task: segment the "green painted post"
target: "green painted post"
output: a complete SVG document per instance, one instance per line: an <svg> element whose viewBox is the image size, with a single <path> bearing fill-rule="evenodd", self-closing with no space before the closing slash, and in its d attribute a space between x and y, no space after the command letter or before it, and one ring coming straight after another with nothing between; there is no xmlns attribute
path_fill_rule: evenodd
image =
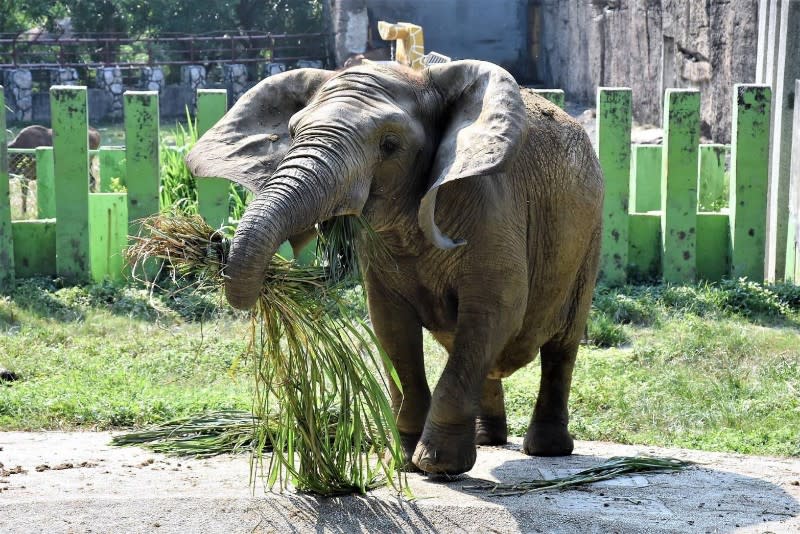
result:
<svg viewBox="0 0 800 534"><path fill-rule="evenodd" d="M56 275L56 236L57 228L56 219L50 219L27 220L13 221L15 270L19 278Z"/></svg>
<svg viewBox="0 0 800 534"><path fill-rule="evenodd" d="M125 91L124 96L125 136L126 144L126 162L125 173L127 189L129 228L129 235L138 235L140 227L139 220L159 213L160 209L159 199L160 177L159 144L159 116L158 93L150 91Z"/></svg>
<svg viewBox="0 0 800 534"><path fill-rule="evenodd" d="M770 126L771 100L772 95L770 86L751 84L735 84L733 95L732 140L729 210L731 234L731 275L736 278L747 277L752 280L763 281L765 274L766 242L766 225L768 198Z"/></svg>
<svg viewBox="0 0 800 534"><path fill-rule="evenodd" d="M729 236L729 222L728 215L724 213L698 213L697 220L697 259L696 264L698 278L709 281L718 281L728 276L730 271Z"/></svg>
<svg viewBox="0 0 800 534"><path fill-rule="evenodd" d="M198 211L210 226L217 228L228 224L229 212L229 193L231 182L222 178L201 178L196 181L198 200ZM220 120L227 110L227 91L223 89L197 89L197 122L198 136L201 136Z"/></svg>
<svg viewBox="0 0 800 534"><path fill-rule="evenodd" d="M628 281L646 282L660 279L661 271L661 216L659 212L633 213L629 215Z"/></svg>
<svg viewBox="0 0 800 534"><path fill-rule="evenodd" d="M603 210L603 233L601 251L600 277L608 285L620 285L626 282L629 225L628 216L630 163L631 153L631 90L627 88L601 88L597 92L598 119L597 124L597 147L599 160L605 177L605 194Z"/></svg>
<svg viewBox="0 0 800 534"><path fill-rule="evenodd" d="M53 151L53 147L37 147L36 153L37 211L37 219L47 219L56 217L56 202L55 181Z"/></svg>
<svg viewBox="0 0 800 534"><path fill-rule="evenodd" d="M100 182L97 190L101 193L108 193L112 192L112 184L116 182L120 186L125 185L125 147L101 147L99 150L99 162Z"/></svg>
<svg viewBox="0 0 800 534"><path fill-rule="evenodd" d="M11 220L11 209L9 185L8 160L6 133L6 108L3 88L0 84L0 292L8 292L13 290L15 286L15 275L12 225Z"/></svg>
<svg viewBox="0 0 800 534"><path fill-rule="evenodd" d="M91 254L92 280L101 281L105 279L118 280L122 278L125 268L125 263L123 252L127 244L128 221L127 204L127 195L123 193L96 193L89 196L89 210L91 233Z"/></svg>
<svg viewBox="0 0 800 534"><path fill-rule="evenodd" d="M59 276L71 281L87 281L90 273L88 210L88 130L87 91L85 87L65 86L52 86L50 90L50 97L53 134L53 150L57 223L56 232L56 269Z"/></svg>
<svg viewBox="0 0 800 534"><path fill-rule="evenodd" d="M661 145L649 144L638 144L632 146L632 154L630 184L630 213L643 213L660 210L661 206L660 198L661 178Z"/></svg>
<svg viewBox="0 0 800 534"><path fill-rule="evenodd" d="M559 89L534 89L533 92L544 98L562 109L566 108L565 107L565 94L563 90Z"/></svg>
<svg viewBox="0 0 800 534"><path fill-rule="evenodd" d="M790 168L790 184L789 197L790 201L789 212L789 221L787 241L786 263L784 277L785 281L790 281L796 284L800 284L800 132L800 95L800 78L795 83L795 102L793 114L793 132Z"/></svg>
<svg viewBox="0 0 800 534"><path fill-rule="evenodd" d="M727 200L725 192L725 163L728 147L721 144L700 144L699 149L699 159L698 210L702 212L717 212L725 205Z"/></svg>
<svg viewBox="0 0 800 534"><path fill-rule="evenodd" d="M663 124L664 128L664 143L662 151L662 182L661 186L662 222L662 269L664 281L671 283L683 283L696 281L696 263L697 180L700 113L700 95L697 90L683 89L667 89L665 96Z"/></svg>

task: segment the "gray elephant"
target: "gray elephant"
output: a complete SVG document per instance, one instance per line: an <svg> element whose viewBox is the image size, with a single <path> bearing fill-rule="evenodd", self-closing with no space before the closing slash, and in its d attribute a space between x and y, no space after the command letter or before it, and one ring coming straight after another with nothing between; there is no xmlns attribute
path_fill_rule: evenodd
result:
<svg viewBox="0 0 800 534"><path fill-rule="evenodd" d="M337 72L304 68L268 78L246 93L220 121L201 138L186 159L196 176L223 176L253 190L255 194L236 230L226 271L225 297L234 308L249 309L256 301L269 259L284 239L306 234L315 224L340 215L364 215L389 253L364 260L369 251L358 250L374 332L398 372L403 391L390 391L408 465L429 473L456 474L469 470L476 460L476 444L505 444L507 431L501 380L541 354L541 385L523 448L530 455L566 455L572 453L567 404L574 363L590 307L598 266L604 185L601 171L591 144L582 128L560 109L532 93L521 92L512 76L496 65L478 61L458 61L415 72L399 66L367 64ZM448 351L449 359L432 395L425 377L422 329L427 329Z"/></svg>
<svg viewBox="0 0 800 534"><path fill-rule="evenodd" d="M32 125L23 128L13 140L9 143L8 148L25 149L34 149L38 147L48 147L53 145L53 130L42 125ZM27 155L18 155L9 159L9 172L23 177L28 181L37 179L36 171L35 158ZM94 150L98 149L101 143L100 132L93 128L88 128L88 143L89 149ZM22 211L27 212L28 182L22 182ZM90 180L94 181L94 177L90 176Z"/></svg>

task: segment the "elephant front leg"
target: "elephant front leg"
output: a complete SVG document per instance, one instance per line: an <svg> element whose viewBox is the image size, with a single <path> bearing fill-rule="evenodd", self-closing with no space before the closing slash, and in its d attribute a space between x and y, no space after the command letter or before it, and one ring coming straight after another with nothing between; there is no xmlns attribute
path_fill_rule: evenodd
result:
<svg viewBox="0 0 800 534"><path fill-rule="evenodd" d="M539 391L532 419L523 442L523 449L526 454L540 456L559 456L572 454L573 448L573 439L568 430L568 400L575 361L580 342L576 341L561 346L550 342L541 348L540 354L541 362L541 375Z"/></svg>
<svg viewBox="0 0 800 534"><path fill-rule="evenodd" d="M501 380L487 378L484 382L481 395L479 414L476 419L476 428L475 437L477 445L502 445L507 443L507 423L504 402L504 394Z"/></svg>
<svg viewBox="0 0 800 534"><path fill-rule="evenodd" d="M422 435L413 456L413 461L422 471L433 474L460 474L472 468L476 459L476 418L479 414L481 394L492 357L497 353L507 337L503 328L496 327L500 322L484 314L466 314L460 312L453 350L433 394L431 405Z"/></svg>
<svg viewBox="0 0 800 534"><path fill-rule="evenodd" d="M422 326L413 309L402 301L389 296L375 283L367 279L368 305L374 331L381 345L391 362L400 380L402 393L390 379L389 384L392 408L395 415L405 462L400 468L416 470L411 460L415 448L422 433L429 407L431 396L425 373L423 351Z"/></svg>

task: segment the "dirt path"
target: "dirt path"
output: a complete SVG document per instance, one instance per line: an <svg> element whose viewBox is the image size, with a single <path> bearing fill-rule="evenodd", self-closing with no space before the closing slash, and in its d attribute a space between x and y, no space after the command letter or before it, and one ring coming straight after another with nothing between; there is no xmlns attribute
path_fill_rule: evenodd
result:
<svg viewBox="0 0 800 534"><path fill-rule="evenodd" d="M442 483L411 475L411 485L418 499L408 503L385 489L366 497L323 499L293 494L281 495L265 493L259 481L254 492L249 485L249 460L246 456L193 460L171 458L134 448L109 448L109 433L0 433L0 532L351 532L355 531L474 532L800 532L800 459L752 457L685 450L627 446L595 442L579 442L574 456L563 458L528 458L519 452L519 441L504 448L481 447L471 476L509 481L558 476L598 464L609 456L643 454L674 456L700 464L682 473L630 476L593 485L584 489L499 498L467 493L462 488L469 478Z"/></svg>

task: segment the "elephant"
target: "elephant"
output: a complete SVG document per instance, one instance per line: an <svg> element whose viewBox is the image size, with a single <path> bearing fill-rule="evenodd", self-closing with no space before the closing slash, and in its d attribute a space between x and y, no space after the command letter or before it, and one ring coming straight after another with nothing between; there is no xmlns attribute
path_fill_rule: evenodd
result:
<svg viewBox="0 0 800 534"><path fill-rule="evenodd" d="M361 215L380 239L381 254L370 254L368 239L356 244L372 327L380 344L397 372L401 388L389 386L406 468L434 475L456 475L470 470L476 459L476 444L503 444L508 438L501 380L540 356L541 384L522 448L529 455L570 455L574 441L568 430L568 399L574 365L590 307L598 270L604 183L598 160L584 129L559 108L534 93L521 90L512 76L496 64L465 59L415 71L399 65L367 63L338 72L310 69L294 70L265 79L240 98L224 117L200 138L185 160L197 177L225 177L255 192L234 234L225 271L225 297L233 307L245 310L254 306L271 256L285 239L307 235L314 226L338 216ZM447 363L431 394L424 367L423 329L427 330L448 352Z"/></svg>
<svg viewBox="0 0 800 534"><path fill-rule="evenodd" d="M13 140L9 143L8 148L31 149L44 146L48 147L53 145L53 130L40 125L33 125L23 128ZM36 179L36 168L34 158L26 155L21 155L14 158L9 158L9 172L23 177L28 181ZM98 149L101 143L101 137L99 131L90 127L88 131L88 143L89 149L94 150ZM23 181L22 192L22 207L23 213L27 211L28 184Z"/></svg>

